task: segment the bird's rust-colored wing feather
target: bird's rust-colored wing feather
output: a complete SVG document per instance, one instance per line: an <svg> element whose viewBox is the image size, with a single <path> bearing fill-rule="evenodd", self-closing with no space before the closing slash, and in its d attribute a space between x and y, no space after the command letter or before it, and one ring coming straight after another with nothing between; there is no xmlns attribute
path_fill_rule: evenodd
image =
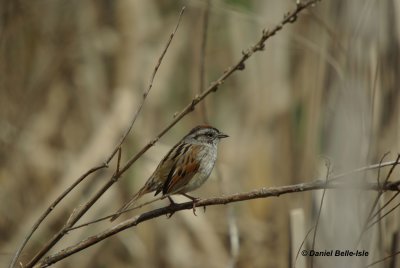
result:
<svg viewBox="0 0 400 268"><path fill-rule="evenodd" d="M189 183L189 182L197 172L200 166L199 162L197 158L198 153L201 147L197 145L192 144L188 149L184 151L183 157L177 157L175 162L168 174L162 190L164 195L166 194L177 193L186 185Z"/></svg>
<svg viewBox="0 0 400 268"><path fill-rule="evenodd" d="M155 195L156 195L163 191L164 186L169 178L172 174L174 169L179 165L181 157L179 156L186 154L189 149L191 145L187 143L177 143L162 160L152 175L153 179L151 178L149 179L147 184L154 184L154 185L147 185L146 189L147 188L152 190L149 191L155 191ZM154 180L160 183L155 185Z"/></svg>

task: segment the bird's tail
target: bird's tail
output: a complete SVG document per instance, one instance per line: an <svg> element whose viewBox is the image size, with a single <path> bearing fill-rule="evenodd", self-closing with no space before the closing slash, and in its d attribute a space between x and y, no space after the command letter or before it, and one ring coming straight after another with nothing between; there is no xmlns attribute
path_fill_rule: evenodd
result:
<svg viewBox="0 0 400 268"><path fill-rule="evenodd" d="M111 223L112 222L116 219L126 210L134 204L137 200L138 199L143 195L149 192L146 187L144 187L136 193L132 198L117 211L114 216L110 218Z"/></svg>

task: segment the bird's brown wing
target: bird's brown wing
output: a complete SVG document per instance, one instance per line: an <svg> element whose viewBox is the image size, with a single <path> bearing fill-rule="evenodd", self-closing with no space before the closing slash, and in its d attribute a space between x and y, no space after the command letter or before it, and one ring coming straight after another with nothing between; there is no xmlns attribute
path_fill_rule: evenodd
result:
<svg viewBox="0 0 400 268"><path fill-rule="evenodd" d="M148 192L155 191L155 195L156 195L163 191L163 187L168 178L168 177L172 170L176 168L177 162L180 158L178 156L181 154L186 152L189 148L190 144L184 143L177 143L164 157L161 161L152 175L146 183L145 188L147 188Z"/></svg>
<svg viewBox="0 0 400 268"><path fill-rule="evenodd" d="M182 150L181 157L178 157L170 170L168 174L165 182L163 186L162 191L164 195L173 193L177 193L182 188L190 181L197 172L200 166L200 163L197 156L199 151L201 147L199 145L195 145L191 144L186 150Z"/></svg>

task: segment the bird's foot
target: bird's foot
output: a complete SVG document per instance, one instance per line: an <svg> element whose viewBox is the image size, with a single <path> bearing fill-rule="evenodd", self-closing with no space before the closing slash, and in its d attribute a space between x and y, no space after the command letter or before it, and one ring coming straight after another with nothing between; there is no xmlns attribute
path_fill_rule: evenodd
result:
<svg viewBox="0 0 400 268"><path fill-rule="evenodd" d="M175 203L173 199L169 196L168 197L168 198L170 202L170 203L169 207L173 208L178 204L176 203ZM168 215L167 213L167 217L168 219L172 217L172 215L176 212L174 211L170 212Z"/></svg>
<svg viewBox="0 0 400 268"><path fill-rule="evenodd" d="M201 199L198 199L200 198L189 196L191 195L185 194L181 194L184 196L192 200L192 210L194 215L197 216L196 211L196 202Z"/></svg>

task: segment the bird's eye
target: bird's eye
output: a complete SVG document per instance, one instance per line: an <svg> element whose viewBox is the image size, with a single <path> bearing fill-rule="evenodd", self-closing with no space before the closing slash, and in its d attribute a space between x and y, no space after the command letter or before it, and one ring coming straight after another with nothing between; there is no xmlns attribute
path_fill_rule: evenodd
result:
<svg viewBox="0 0 400 268"><path fill-rule="evenodd" d="M213 134L211 133L207 133L206 135L208 138L212 138L213 136Z"/></svg>

